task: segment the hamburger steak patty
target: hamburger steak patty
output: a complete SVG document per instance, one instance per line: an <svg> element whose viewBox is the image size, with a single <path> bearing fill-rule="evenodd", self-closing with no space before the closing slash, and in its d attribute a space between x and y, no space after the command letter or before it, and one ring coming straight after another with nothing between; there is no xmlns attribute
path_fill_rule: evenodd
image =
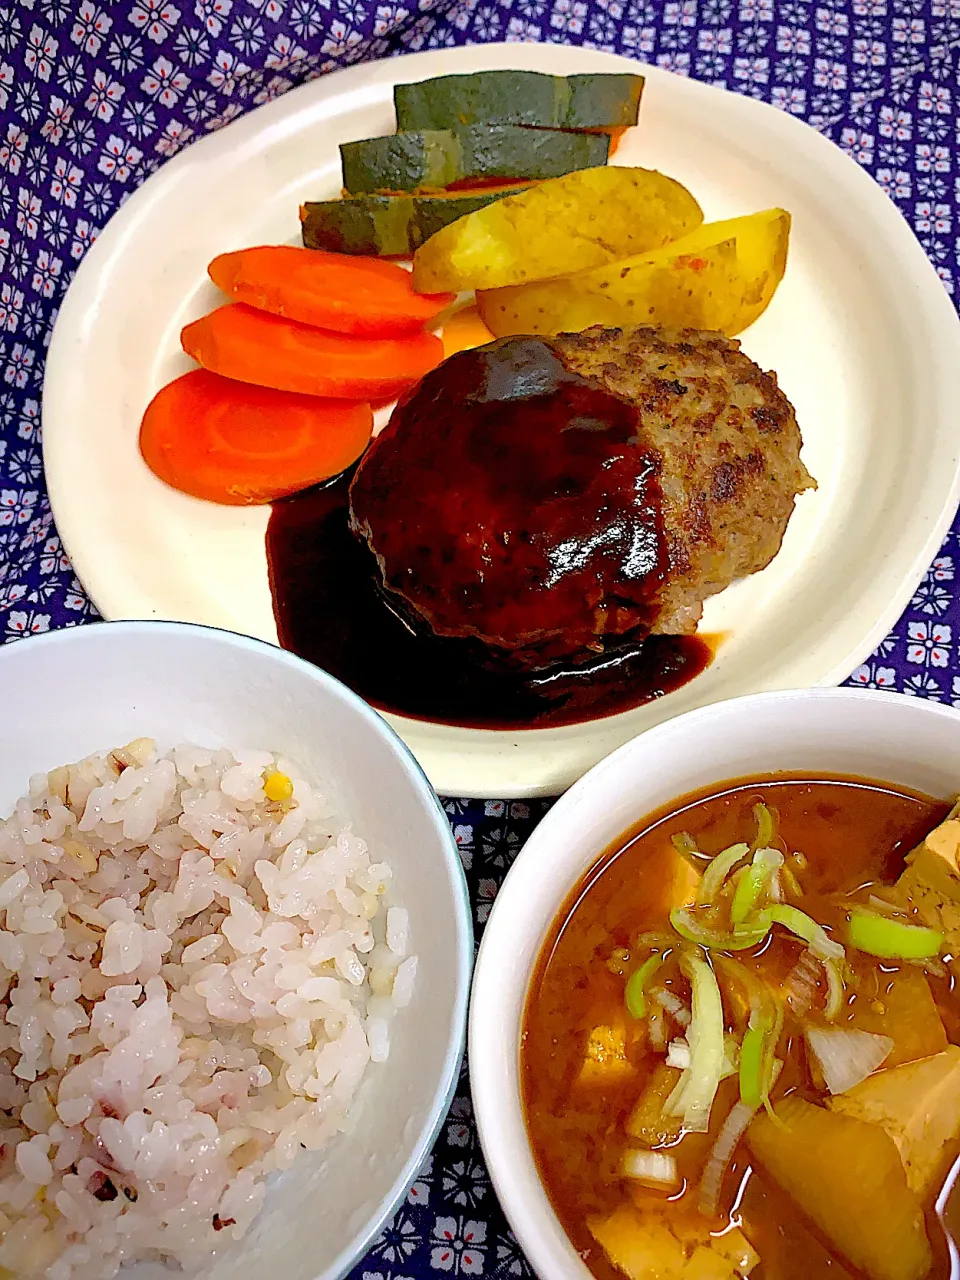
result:
<svg viewBox="0 0 960 1280"><path fill-rule="evenodd" d="M706 597L768 564L778 550L798 493L814 484L799 458L801 439L793 410L771 374L765 374L739 350L739 343L714 333L649 328L597 329L550 338L512 337L452 357L426 376L400 404L358 468L350 489L350 525L376 556L387 598L413 628L483 641L495 662L531 670L587 658L654 632L679 635L694 632Z"/></svg>
<svg viewBox="0 0 960 1280"><path fill-rule="evenodd" d="M601 382L608 390L630 400L640 410L641 440L661 457L659 474L669 570L660 595L660 613L651 631L675 635L692 634L701 618L703 601L737 580L765 568L778 552L798 494L817 485L799 457L802 440L792 405L778 387L775 373L765 373L741 351L739 342L714 332L641 328L626 331L595 329L554 339L566 368Z"/></svg>

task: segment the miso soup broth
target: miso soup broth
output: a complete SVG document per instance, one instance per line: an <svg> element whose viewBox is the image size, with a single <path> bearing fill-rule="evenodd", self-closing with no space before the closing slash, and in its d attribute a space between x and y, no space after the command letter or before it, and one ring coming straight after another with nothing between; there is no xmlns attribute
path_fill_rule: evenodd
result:
<svg viewBox="0 0 960 1280"><path fill-rule="evenodd" d="M866 1280L946 1280L951 1274L948 1194L960 1140L960 820L943 801L867 780L778 776L737 781L684 799L651 816L604 854L567 900L546 941L528 992L520 1054L523 1103L529 1137L546 1191L574 1246L597 1280L806 1280L820 1276Z"/></svg>

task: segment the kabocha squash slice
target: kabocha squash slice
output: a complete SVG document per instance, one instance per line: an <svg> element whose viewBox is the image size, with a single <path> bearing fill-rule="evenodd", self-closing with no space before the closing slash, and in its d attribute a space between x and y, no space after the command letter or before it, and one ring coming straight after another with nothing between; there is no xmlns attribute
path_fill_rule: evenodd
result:
<svg viewBox="0 0 960 1280"><path fill-rule="evenodd" d="M396 85L394 95L398 131L435 130L470 124L511 124L573 130L610 130L636 125L644 83L643 76L626 73L553 76L531 71L494 70L464 75L450 75L415 83Z"/></svg>
<svg viewBox="0 0 960 1280"><path fill-rule="evenodd" d="M553 130L530 129L512 125L475 125L450 130L409 132L340 145L345 191L350 194L447 189L455 184L498 179L545 179L606 163L611 139L605 134L582 134Z"/></svg>
<svg viewBox="0 0 960 1280"><path fill-rule="evenodd" d="M302 241L307 248L358 255L405 256L413 253L432 236L450 223L506 197L528 189L515 183L504 186L489 186L478 190L424 195L397 194L367 194L304 204L300 210Z"/></svg>

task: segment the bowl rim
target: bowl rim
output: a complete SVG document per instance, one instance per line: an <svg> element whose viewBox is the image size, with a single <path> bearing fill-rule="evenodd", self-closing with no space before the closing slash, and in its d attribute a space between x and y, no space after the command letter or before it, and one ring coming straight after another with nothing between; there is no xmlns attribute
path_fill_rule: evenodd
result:
<svg viewBox="0 0 960 1280"><path fill-rule="evenodd" d="M855 703L886 704L899 715L952 722L960 728L960 708L894 692L852 687L810 687L748 694L696 708L657 725L629 740L590 769L552 806L520 850L499 891L483 933L474 970L468 1029L468 1050L474 1111L481 1147L495 1193L534 1272L548 1280L560 1280L556 1268L557 1246L570 1263L562 1273L566 1280L592 1280L592 1275L578 1256L547 1196L527 1134L519 1091L519 1042L503 1011L503 989L493 969L509 947L516 946L516 935L500 934L497 918L504 918L526 870L535 863L549 869L551 845L564 842L568 816L593 804L591 794L619 771L629 757L656 750L659 741L694 734L704 721L737 709L747 715L754 706L819 702L841 707ZM534 965L524 970L515 958L511 970L522 980L521 1009L525 1004ZM546 933L556 916L536 921L535 965ZM518 1161L513 1135L522 1133L522 1159ZM582 876L582 871L562 886L568 895ZM725 782L722 763L718 765L717 787ZM535 1181L527 1175L532 1167Z"/></svg>
<svg viewBox="0 0 960 1280"><path fill-rule="evenodd" d="M389 744L436 832L452 887L457 947L453 1014L442 1069L426 1121L417 1139L376 1211L323 1271L317 1273L316 1280L342 1280L364 1256L375 1238L401 1205L437 1139L456 1092L465 1051L469 996L474 954L472 906L464 870L449 820L436 792L413 753L390 724L374 708L334 676L286 650L253 637L207 625L155 619L134 620L100 620L23 637L0 648L0 681L4 672L4 655L14 655L23 642L49 649L64 648L86 636L92 643L98 635L109 641L111 635L194 634L233 650L248 651L267 663L292 669L321 687L352 710Z"/></svg>

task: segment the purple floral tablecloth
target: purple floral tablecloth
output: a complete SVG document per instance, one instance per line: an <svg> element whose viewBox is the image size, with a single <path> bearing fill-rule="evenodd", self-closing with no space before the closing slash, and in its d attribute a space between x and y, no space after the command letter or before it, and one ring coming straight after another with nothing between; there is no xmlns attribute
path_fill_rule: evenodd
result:
<svg viewBox="0 0 960 1280"><path fill-rule="evenodd" d="M454 0L33 0L0 6L0 628L9 642L97 617L61 548L46 495L41 460L40 400L46 347L59 304L79 261L109 217L150 173L193 140L298 84L349 63L421 49L503 40L565 42L622 53L767 101L806 120L847 151L874 176L912 226L951 296L958 285L960 181L960 0ZM525 1278L532 1275L495 1201L480 1152L466 1075L432 1155L399 1211L350 1280L418 1280L436 1274ZM960 705L960 605L955 580L958 530L955 526L899 624L851 682ZM471 887L478 934L512 859L544 811L545 803L449 800L445 803Z"/></svg>

